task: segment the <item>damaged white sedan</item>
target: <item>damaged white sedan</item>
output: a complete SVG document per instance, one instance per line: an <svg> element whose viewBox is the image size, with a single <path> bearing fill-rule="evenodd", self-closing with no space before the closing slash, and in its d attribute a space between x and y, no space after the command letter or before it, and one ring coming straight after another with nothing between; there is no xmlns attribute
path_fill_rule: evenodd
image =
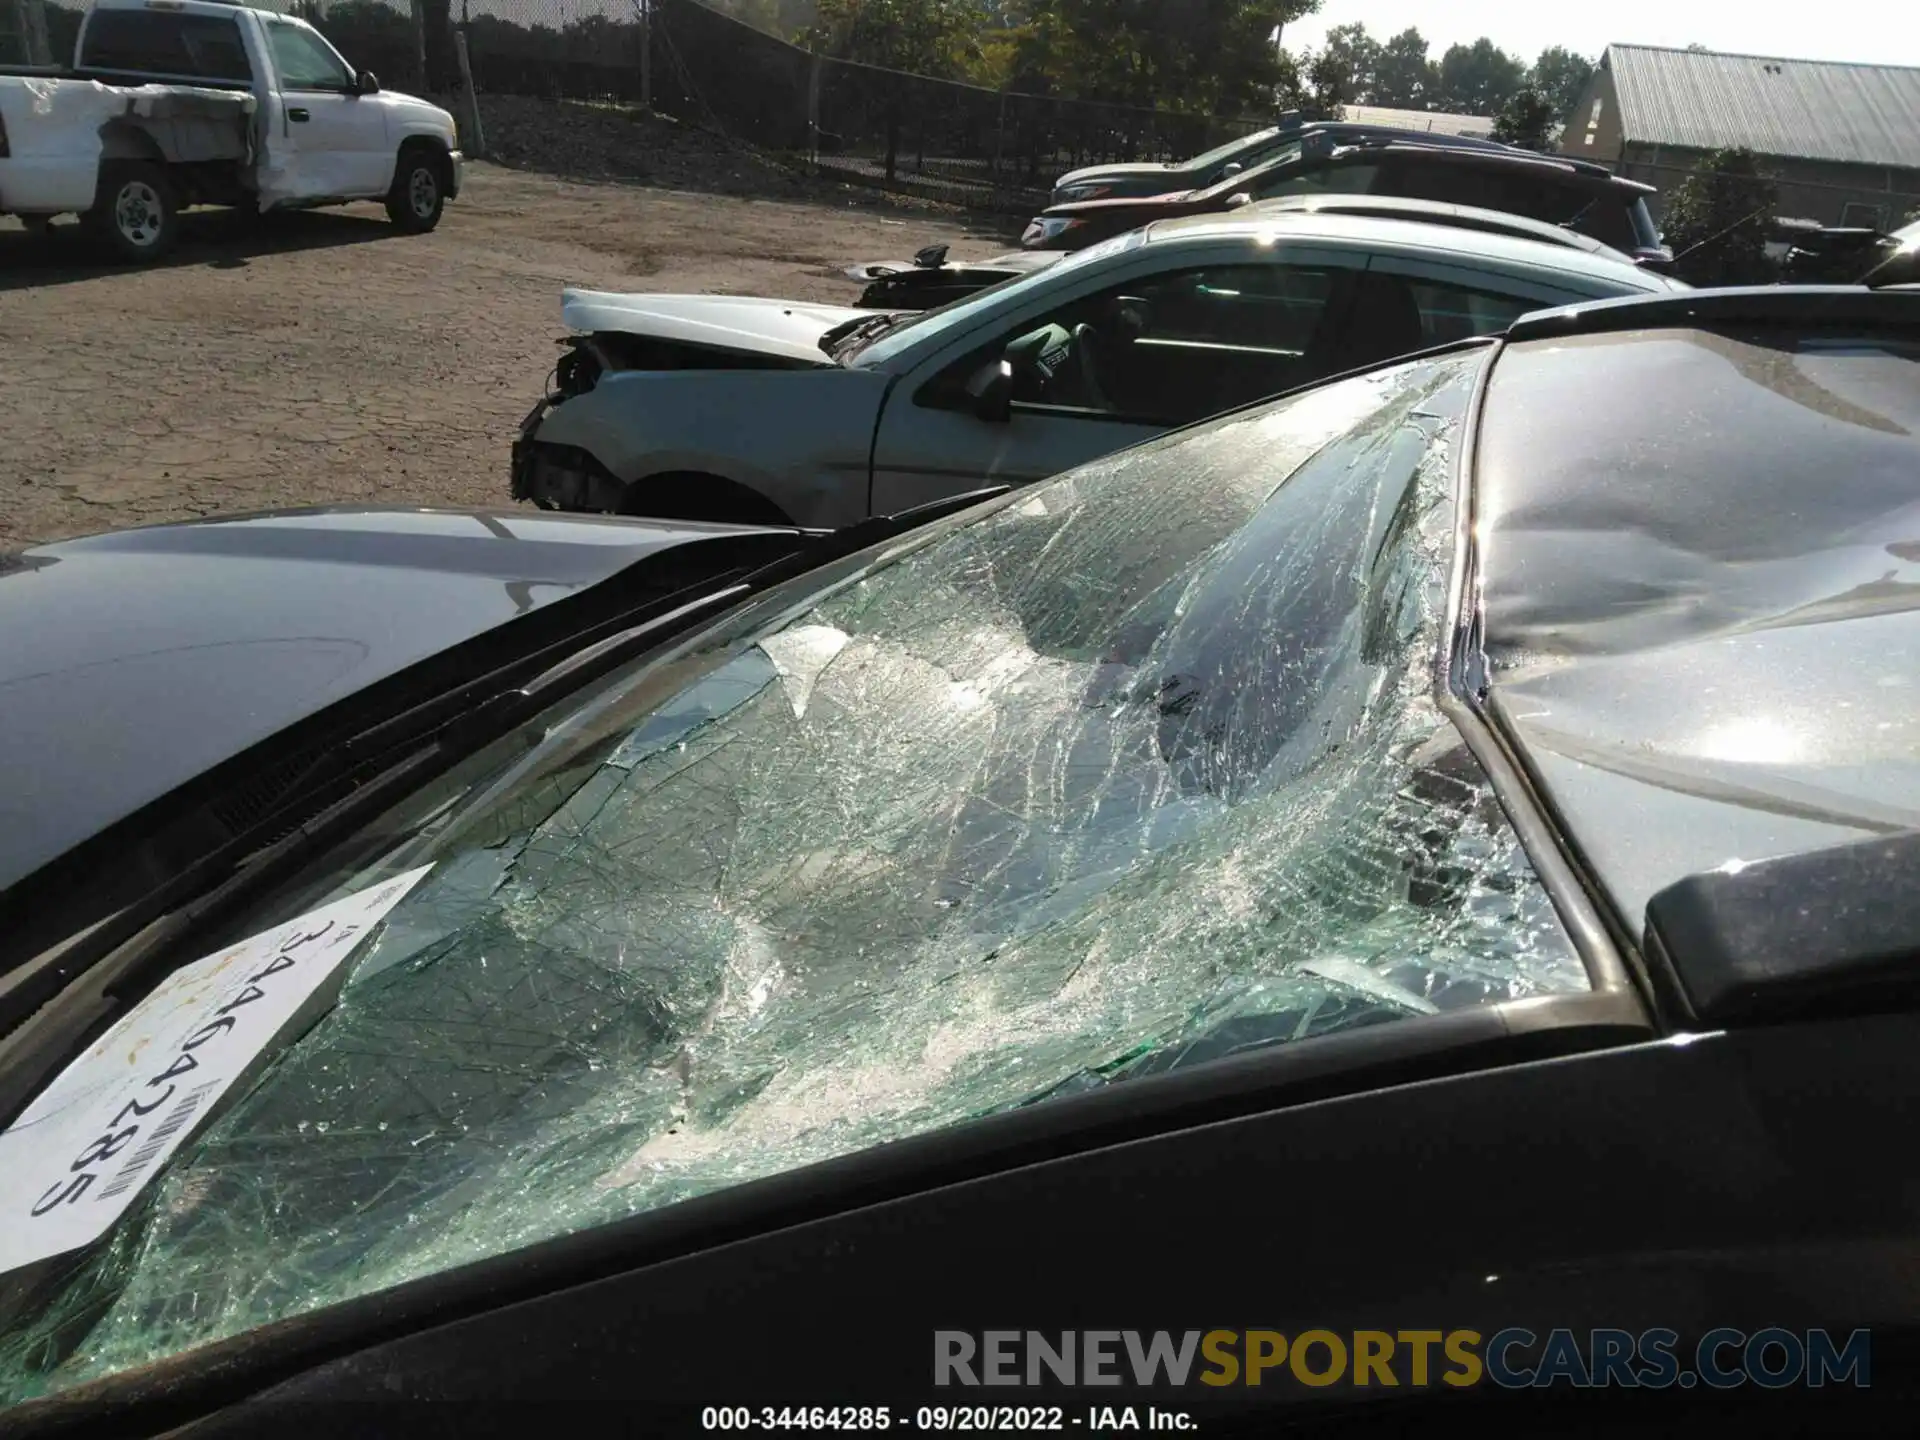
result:
<svg viewBox="0 0 1920 1440"><path fill-rule="evenodd" d="M934 310L903 314L754 298L566 291L564 353L513 449L512 495L549 509L836 528L996 484L1032 483L1166 431L1345 370L1505 327L1522 313L1568 303L1685 287L1621 261L1547 243L1416 220L1259 210L1153 224Z"/></svg>

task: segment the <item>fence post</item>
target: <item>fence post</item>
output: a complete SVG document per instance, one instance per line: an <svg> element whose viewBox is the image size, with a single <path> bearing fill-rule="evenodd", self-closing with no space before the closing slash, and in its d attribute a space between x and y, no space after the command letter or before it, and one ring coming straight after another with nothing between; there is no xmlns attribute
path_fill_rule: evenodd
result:
<svg viewBox="0 0 1920 1440"><path fill-rule="evenodd" d="M640 18L640 76L642 109L652 110L651 55L651 34L652 0L639 0Z"/></svg>
<svg viewBox="0 0 1920 1440"><path fill-rule="evenodd" d="M416 67L417 83L424 90L427 84L427 62L425 13L423 0L411 0L412 37Z"/></svg>
<svg viewBox="0 0 1920 1440"><path fill-rule="evenodd" d="M1007 94L1004 88L999 92L990 174L997 189L1002 166L1007 101Z"/></svg>
<svg viewBox="0 0 1920 1440"><path fill-rule="evenodd" d="M819 168L821 62L817 48L809 46L807 112L809 155L809 167L817 172Z"/></svg>
<svg viewBox="0 0 1920 1440"><path fill-rule="evenodd" d="M485 144L479 106L470 57L468 33L470 18L455 33L456 52L470 133L465 139L465 149L477 159L485 156Z"/></svg>

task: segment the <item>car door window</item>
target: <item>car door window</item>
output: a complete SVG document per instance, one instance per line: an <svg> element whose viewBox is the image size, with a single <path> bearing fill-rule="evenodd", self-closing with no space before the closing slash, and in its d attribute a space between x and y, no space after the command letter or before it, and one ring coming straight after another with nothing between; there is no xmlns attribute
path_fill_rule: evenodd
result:
<svg viewBox="0 0 1920 1440"><path fill-rule="evenodd" d="M1362 277L1340 338L1337 359L1339 369L1356 368L1439 345L1504 330L1523 314L1579 298L1571 294L1543 298L1538 285L1502 290L1496 276L1486 276L1484 285L1469 285L1375 268Z"/></svg>
<svg viewBox="0 0 1920 1440"><path fill-rule="evenodd" d="M172 14L161 10L95 10L88 21L79 60L80 68L251 85L251 68L237 23L231 18L202 15Z"/></svg>
<svg viewBox="0 0 1920 1440"><path fill-rule="evenodd" d="M1353 274L1335 267L1275 264L1211 266L1135 280L1027 321L943 371L922 393L921 403L964 407L970 382L1017 340L1033 348L1042 363L1016 376L1015 405L1053 409L1064 415L1183 424L1269 396L1326 373L1330 331L1346 301Z"/></svg>
<svg viewBox="0 0 1920 1440"><path fill-rule="evenodd" d="M354 87L352 73L334 53L309 32L293 25L274 23L269 26L275 62L280 72L282 86L288 89L350 92Z"/></svg>
<svg viewBox="0 0 1920 1440"><path fill-rule="evenodd" d="M1503 331L1522 315L1545 307L1539 299L1415 280L1408 282L1414 304L1419 312L1425 345L1439 345L1475 336Z"/></svg>

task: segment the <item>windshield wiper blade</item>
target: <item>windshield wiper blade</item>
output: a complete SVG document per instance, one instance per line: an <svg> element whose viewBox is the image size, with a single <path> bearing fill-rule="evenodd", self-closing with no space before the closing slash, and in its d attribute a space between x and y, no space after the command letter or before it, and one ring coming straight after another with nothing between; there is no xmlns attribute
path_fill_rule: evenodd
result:
<svg viewBox="0 0 1920 1440"><path fill-rule="evenodd" d="M896 323L902 318L899 314L889 312L855 318L832 327L821 336L819 344L824 353L834 357L848 346Z"/></svg>

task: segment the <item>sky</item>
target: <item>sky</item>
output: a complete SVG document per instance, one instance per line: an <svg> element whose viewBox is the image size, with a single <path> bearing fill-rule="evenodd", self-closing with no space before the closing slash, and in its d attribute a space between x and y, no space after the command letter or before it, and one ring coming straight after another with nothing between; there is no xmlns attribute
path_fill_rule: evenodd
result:
<svg viewBox="0 0 1920 1440"><path fill-rule="evenodd" d="M1529 64L1544 49L1558 44L1595 58L1612 42L1683 47L1695 42L1715 50L1789 58L1869 62L1920 66L1920 7L1911 0L1858 0L1830 11L1820 6L1776 0L1665 0L1659 5L1553 5L1534 0L1452 0L1439 6L1424 0L1322 0L1321 10L1287 27L1281 41L1290 49L1319 45L1328 27L1360 21L1380 40L1412 26L1419 29L1436 59L1452 43L1470 43L1483 35ZM1841 16L1839 23L1822 24L1823 15Z"/></svg>

